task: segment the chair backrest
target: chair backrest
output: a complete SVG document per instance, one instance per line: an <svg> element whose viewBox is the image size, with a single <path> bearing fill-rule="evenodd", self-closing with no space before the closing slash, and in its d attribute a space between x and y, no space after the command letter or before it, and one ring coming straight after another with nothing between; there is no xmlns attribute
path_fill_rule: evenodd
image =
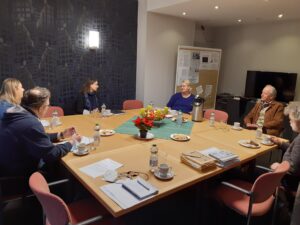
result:
<svg viewBox="0 0 300 225"><path fill-rule="evenodd" d="M67 222L72 222L70 212L67 205L65 203L61 198L55 195L50 192L49 187L44 177L38 172L34 172L29 179L29 185L31 189L38 199L42 207L48 221L48 224L53 225L65 225L69 223Z"/></svg>
<svg viewBox="0 0 300 225"><path fill-rule="evenodd" d="M45 115L44 114L44 118L51 117L53 112L56 111L57 111L59 117L60 116L64 116L64 112L62 108L58 106L50 106L47 111Z"/></svg>
<svg viewBox="0 0 300 225"><path fill-rule="evenodd" d="M143 102L139 100L125 100L123 103L123 110L137 109L142 108L143 108Z"/></svg>
<svg viewBox="0 0 300 225"><path fill-rule="evenodd" d="M263 174L257 178L252 187L252 191L254 194L254 203L259 203L264 201L268 199L275 192L276 188L280 186L281 180L283 177L288 171L290 167L290 166L289 162L285 161L283 161L276 169L275 171Z"/></svg>
<svg viewBox="0 0 300 225"><path fill-rule="evenodd" d="M228 118L228 114L226 112L219 110L211 109L207 109L206 111L205 109L204 117L205 119L209 119L212 112L216 113L215 114L215 121L222 122L220 121L225 122L227 122Z"/></svg>

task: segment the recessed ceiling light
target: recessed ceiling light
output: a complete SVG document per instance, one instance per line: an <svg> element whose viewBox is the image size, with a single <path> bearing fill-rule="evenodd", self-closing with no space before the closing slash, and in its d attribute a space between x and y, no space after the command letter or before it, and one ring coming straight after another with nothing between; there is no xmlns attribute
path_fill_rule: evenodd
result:
<svg viewBox="0 0 300 225"><path fill-rule="evenodd" d="M278 17L278 18L282 18L283 16L283 14L279 14Z"/></svg>
<svg viewBox="0 0 300 225"><path fill-rule="evenodd" d="M217 5L213 7L215 8L213 9L218 10L219 8L219 6Z"/></svg>
<svg viewBox="0 0 300 225"><path fill-rule="evenodd" d="M183 17L184 16L188 14L186 12L182 12Z"/></svg>
<svg viewBox="0 0 300 225"><path fill-rule="evenodd" d="M240 23L242 22L242 19L239 19L237 20L239 24Z"/></svg>

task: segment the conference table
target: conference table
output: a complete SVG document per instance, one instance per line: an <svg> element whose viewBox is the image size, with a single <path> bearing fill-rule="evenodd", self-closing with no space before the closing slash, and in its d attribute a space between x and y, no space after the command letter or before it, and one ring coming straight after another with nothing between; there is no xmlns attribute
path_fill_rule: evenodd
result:
<svg viewBox="0 0 300 225"><path fill-rule="evenodd" d="M118 217L179 191L222 173L229 169L244 164L269 151L277 147L261 145L259 149L252 149L244 147L238 144L238 141L242 139L250 139L255 140L255 132L253 131L244 129L240 131L234 130L228 125L216 123L215 127L210 127L208 121L205 120L201 122L194 122L192 127L189 141L183 142L178 142L171 139L163 139L155 138L151 140L143 140L137 139L132 135L117 133L111 136L101 137L100 145L86 156L76 156L70 152L62 158L62 163L87 190L115 217ZM149 174L149 178L148 182L158 188L159 193L129 208L123 209L100 190L100 186L109 184L100 177L93 178L80 171L80 168L108 158L124 165L117 172L135 171ZM79 134L89 137L93 136L95 123L99 123L102 129L115 129L139 113L139 110L127 110L124 114L102 117L99 115L79 115L65 116L60 118L62 125L55 128L53 131L60 131L71 126L75 127ZM181 153L210 148L215 147L235 153L239 156L240 161L226 168L217 167L213 169L203 172L198 171L184 164L180 160ZM175 174L172 180L165 181L157 179L149 170L149 165L150 149L153 143L158 146L159 155L164 157L165 162L171 166Z"/></svg>

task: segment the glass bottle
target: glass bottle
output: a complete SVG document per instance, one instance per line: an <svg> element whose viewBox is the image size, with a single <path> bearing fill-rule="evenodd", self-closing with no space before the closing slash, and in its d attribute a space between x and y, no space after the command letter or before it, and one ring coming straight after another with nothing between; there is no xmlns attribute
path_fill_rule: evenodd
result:
<svg viewBox="0 0 300 225"><path fill-rule="evenodd" d="M53 127L58 126L59 122L59 119L57 110L54 110L52 113L52 117L50 123L51 128L55 128Z"/></svg>
<svg viewBox="0 0 300 225"><path fill-rule="evenodd" d="M258 126L256 130L256 137L257 139L261 139L262 137L263 131L262 130L262 126Z"/></svg>
<svg viewBox="0 0 300 225"><path fill-rule="evenodd" d="M101 138L100 133L100 126L97 122L97 124L95 124L94 131L93 139L94 139L93 145L95 148L100 145L100 136Z"/></svg>
<svg viewBox="0 0 300 225"><path fill-rule="evenodd" d="M179 109L178 114L176 120L178 126L182 126L182 111L180 110Z"/></svg>
<svg viewBox="0 0 300 225"><path fill-rule="evenodd" d="M215 124L215 113L213 112L211 112L209 120L209 126L213 127Z"/></svg>
<svg viewBox="0 0 300 225"><path fill-rule="evenodd" d="M156 144L153 144L150 150L151 153L149 162L150 170L151 172L155 172L156 167L157 169L158 163L158 149Z"/></svg>
<svg viewBox="0 0 300 225"><path fill-rule="evenodd" d="M101 107L101 113L103 117L105 114L106 109L106 105L103 103Z"/></svg>

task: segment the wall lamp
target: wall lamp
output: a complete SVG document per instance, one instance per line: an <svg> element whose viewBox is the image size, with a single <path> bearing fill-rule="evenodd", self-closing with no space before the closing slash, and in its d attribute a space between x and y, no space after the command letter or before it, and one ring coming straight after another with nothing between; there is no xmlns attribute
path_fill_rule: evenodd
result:
<svg viewBox="0 0 300 225"><path fill-rule="evenodd" d="M98 49L99 47L99 33L98 31L94 31L90 30L89 33L89 48L92 49Z"/></svg>

